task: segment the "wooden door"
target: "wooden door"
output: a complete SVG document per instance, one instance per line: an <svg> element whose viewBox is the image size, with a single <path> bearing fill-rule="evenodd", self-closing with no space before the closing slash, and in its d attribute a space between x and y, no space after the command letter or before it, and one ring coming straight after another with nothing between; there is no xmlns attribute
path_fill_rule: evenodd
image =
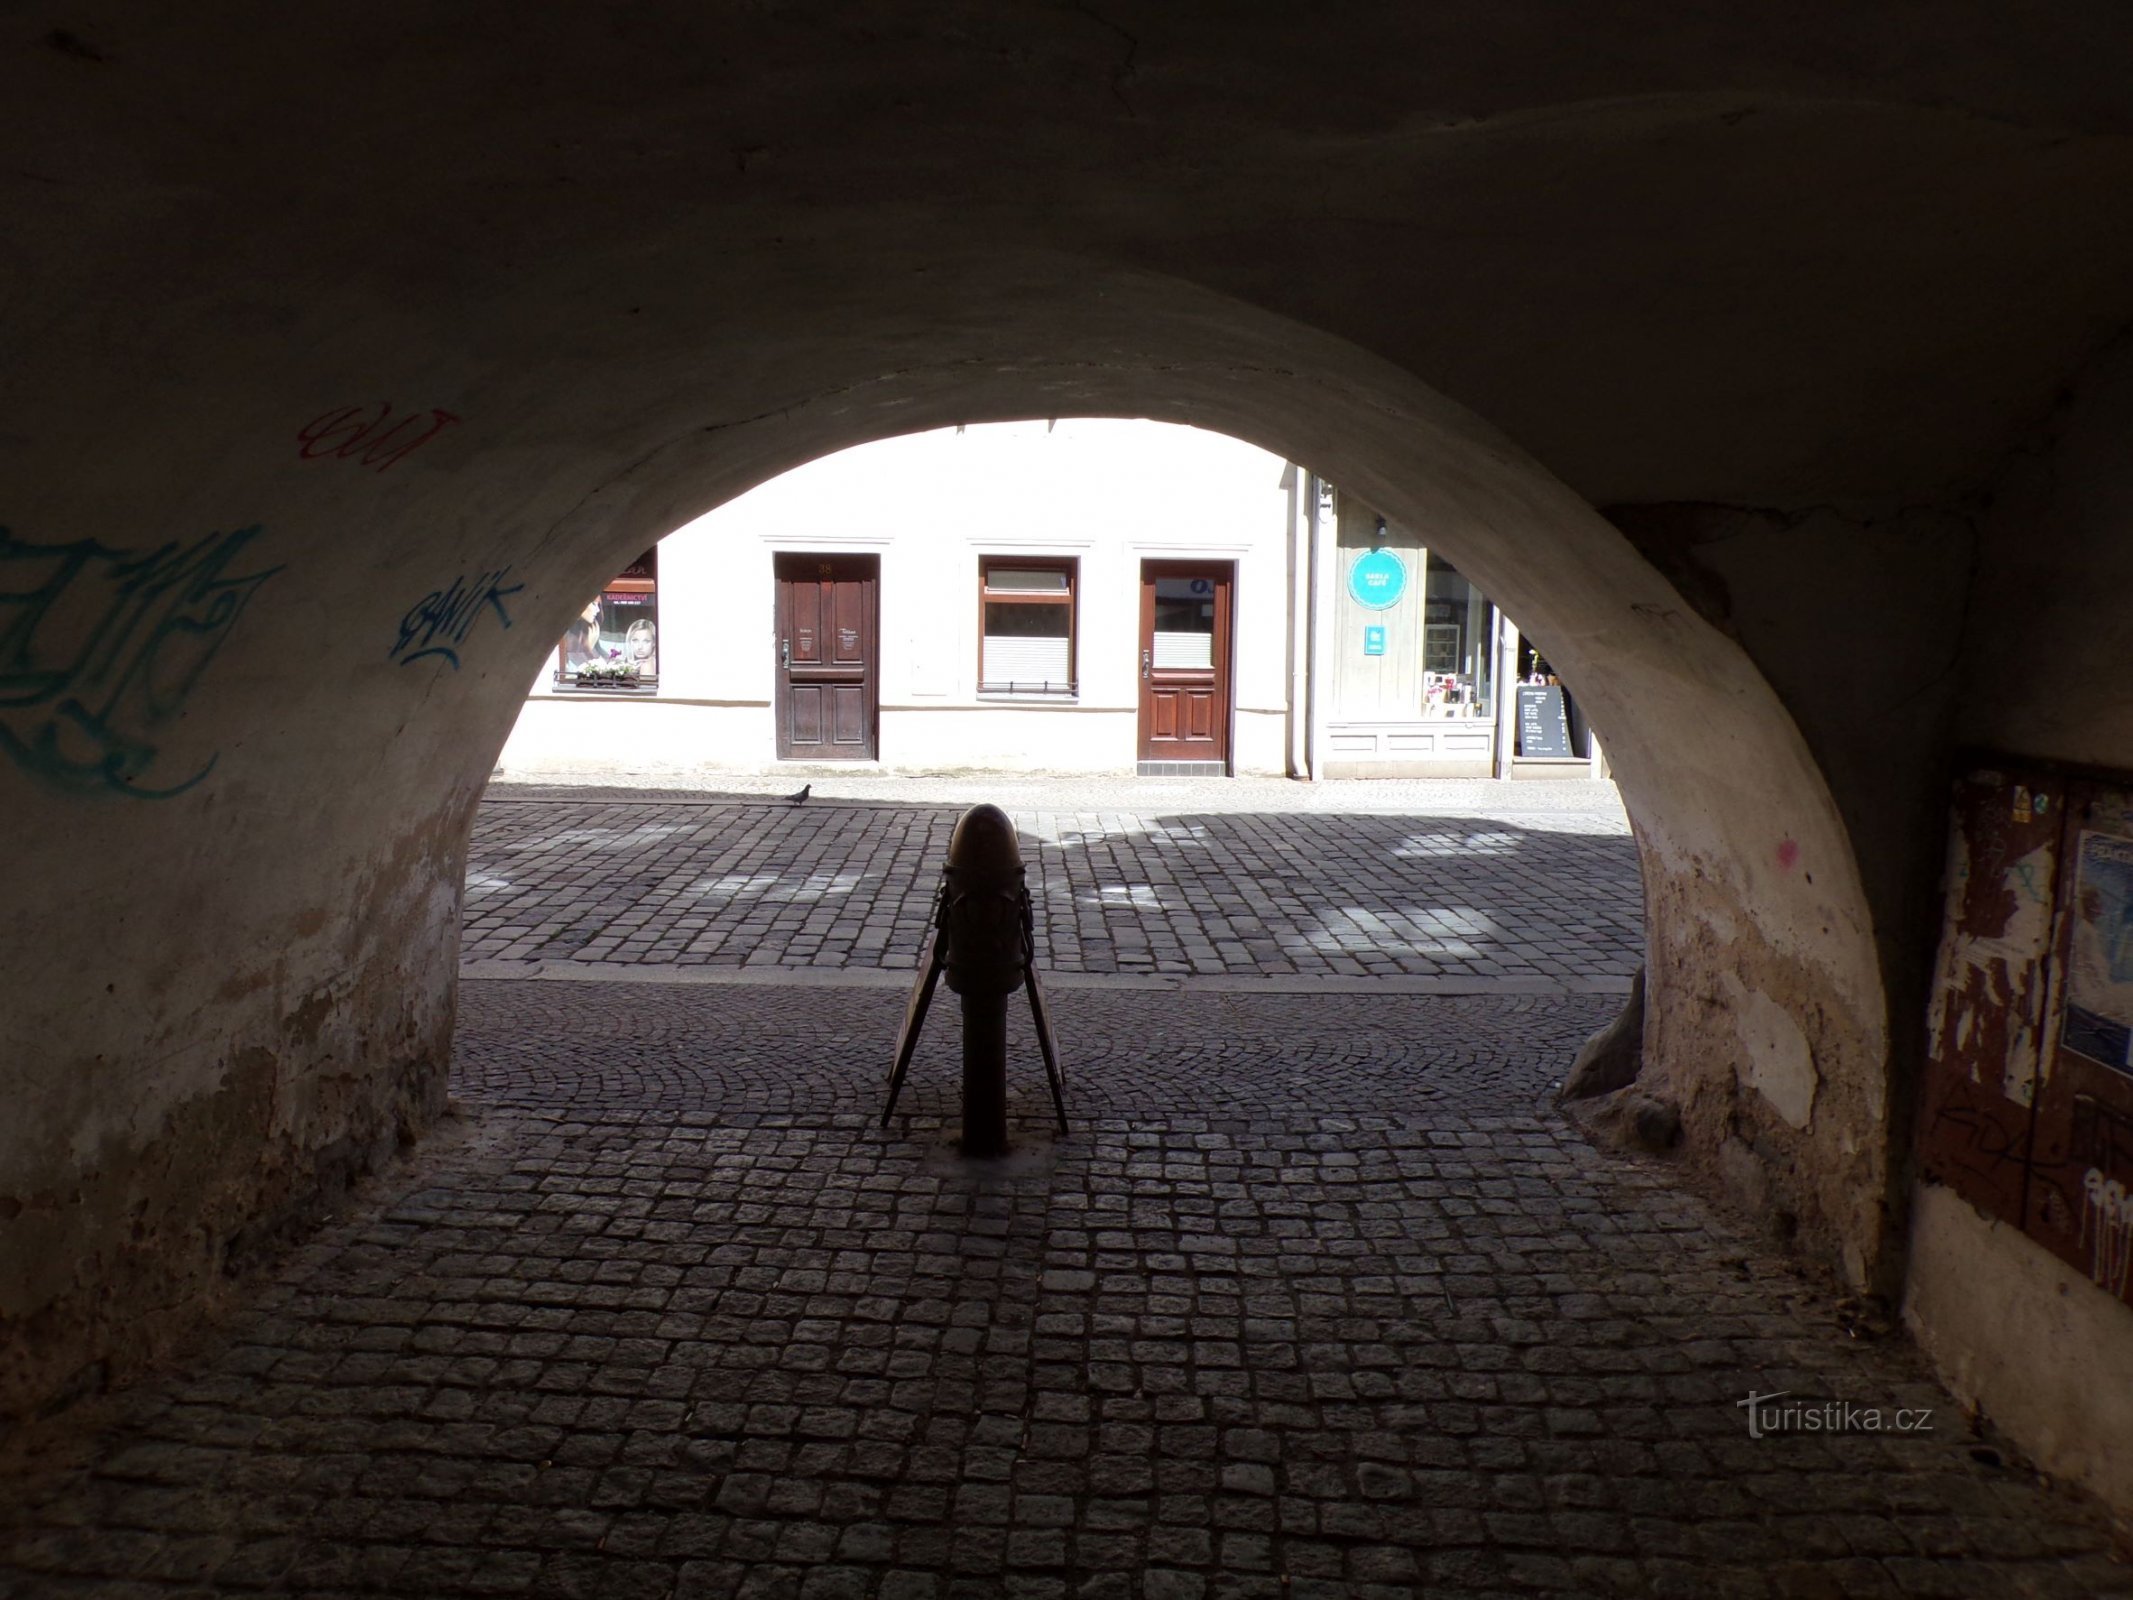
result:
<svg viewBox="0 0 2133 1600"><path fill-rule="evenodd" d="M879 557L848 555L780 554L776 556L775 703L778 757L797 760L869 760L877 757L879 597Z"/></svg>
<svg viewBox="0 0 2133 1600"><path fill-rule="evenodd" d="M1172 763L1189 763L1203 771L1226 772L1229 754L1232 563L1145 561L1142 565L1139 642L1140 650L1139 757L1144 769L1171 770Z"/></svg>

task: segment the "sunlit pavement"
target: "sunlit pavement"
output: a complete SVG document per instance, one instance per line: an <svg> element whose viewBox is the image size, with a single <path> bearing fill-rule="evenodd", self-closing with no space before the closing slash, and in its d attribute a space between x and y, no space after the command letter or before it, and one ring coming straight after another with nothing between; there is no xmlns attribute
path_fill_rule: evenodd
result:
<svg viewBox="0 0 2133 1600"><path fill-rule="evenodd" d="M1021 831L1043 968L1062 974L1174 974L1255 978L1339 977L1506 981L1516 988L1620 991L1642 957L1641 906L1635 849L1611 785L1518 783L1322 785L1125 780L1105 785L874 779L845 783L865 796L814 793L801 805L775 797L494 787L478 818L469 870L462 959L468 963L733 968L902 969L917 962L953 822L981 790L996 794ZM1435 810L1385 812L1393 803Z"/></svg>

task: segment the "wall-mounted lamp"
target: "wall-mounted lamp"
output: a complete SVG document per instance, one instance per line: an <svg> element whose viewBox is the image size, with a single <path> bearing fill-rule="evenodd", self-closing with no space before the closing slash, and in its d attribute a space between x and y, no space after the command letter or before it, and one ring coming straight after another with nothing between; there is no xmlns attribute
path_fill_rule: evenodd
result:
<svg viewBox="0 0 2133 1600"><path fill-rule="evenodd" d="M1375 520L1375 542L1382 545L1386 541L1387 535L1387 528L1386 519L1380 514Z"/></svg>

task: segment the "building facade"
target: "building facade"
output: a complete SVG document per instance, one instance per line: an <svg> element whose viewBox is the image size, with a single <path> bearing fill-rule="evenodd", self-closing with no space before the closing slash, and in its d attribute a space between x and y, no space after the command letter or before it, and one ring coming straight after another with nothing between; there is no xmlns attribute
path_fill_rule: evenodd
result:
<svg viewBox="0 0 2133 1600"><path fill-rule="evenodd" d="M852 448L777 477L671 534L610 581L572 624L534 685L502 758L503 770L760 770L818 762L863 762L893 771L992 770L1165 775L1486 776L1504 769L1509 719L1497 687L1520 668L1517 635L1492 604L1418 538L1261 448L1202 430L1140 421L1069 419L937 430Z"/></svg>
<svg viewBox="0 0 2133 1600"><path fill-rule="evenodd" d="M1605 760L1575 701L1515 623L1428 542L1427 532L1392 523L1367 504L1319 479L1306 479L1308 503L1297 528L1297 612L1310 621L1294 695L1302 753L1292 770L1314 778L1431 776L1555 778L1601 775Z"/></svg>

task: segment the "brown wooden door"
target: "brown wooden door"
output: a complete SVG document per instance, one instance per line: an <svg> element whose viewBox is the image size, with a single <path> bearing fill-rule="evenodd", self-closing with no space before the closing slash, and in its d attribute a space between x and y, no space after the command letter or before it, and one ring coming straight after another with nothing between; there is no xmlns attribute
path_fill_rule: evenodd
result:
<svg viewBox="0 0 2133 1600"><path fill-rule="evenodd" d="M1142 763L1213 763L1226 772L1229 752L1232 564L1146 560L1142 565L1139 642L1140 648L1139 757Z"/></svg>
<svg viewBox="0 0 2133 1600"><path fill-rule="evenodd" d="M876 758L878 711L879 561L876 556L781 554L776 556L775 707L778 757L799 760L864 760Z"/></svg>

